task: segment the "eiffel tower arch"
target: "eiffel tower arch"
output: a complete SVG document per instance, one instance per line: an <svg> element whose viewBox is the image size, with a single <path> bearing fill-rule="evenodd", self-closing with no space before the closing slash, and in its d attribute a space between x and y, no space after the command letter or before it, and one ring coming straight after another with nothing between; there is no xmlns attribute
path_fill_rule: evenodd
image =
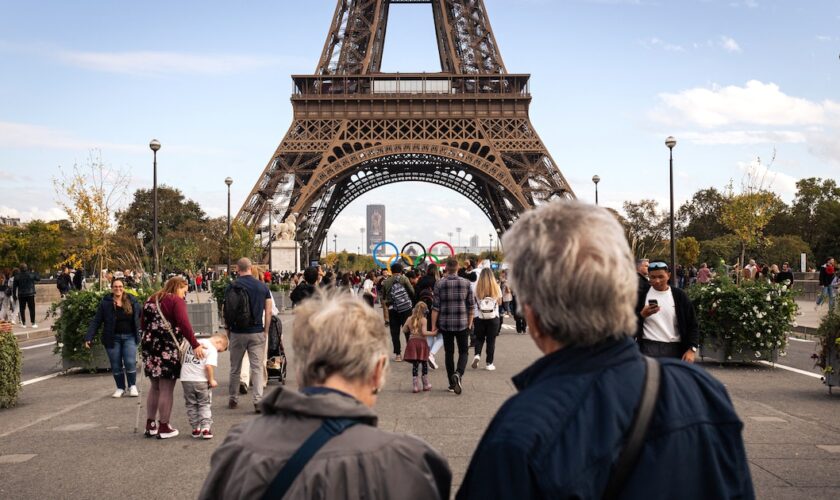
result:
<svg viewBox="0 0 840 500"><path fill-rule="evenodd" d="M302 245L302 263L316 258L335 217L354 200L371 189L398 182L421 181L449 188L467 197L484 212L500 235L524 212L554 197L575 198L572 190L536 132L528 116L531 99L528 74L509 74L506 70L482 0L339 0L315 74L293 76L293 122L237 215L238 220L254 228L266 225L271 211L282 219L294 213L298 219L297 241ZM380 73L389 9L392 4L432 4L441 69L440 73Z"/></svg>

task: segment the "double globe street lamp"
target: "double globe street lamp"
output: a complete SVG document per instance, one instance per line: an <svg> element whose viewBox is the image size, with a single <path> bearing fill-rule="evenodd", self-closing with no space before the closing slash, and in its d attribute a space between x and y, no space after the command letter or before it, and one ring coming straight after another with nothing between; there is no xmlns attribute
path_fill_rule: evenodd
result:
<svg viewBox="0 0 840 500"><path fill-rule="evenodd" d="M227 177L224 182L227 186L227 271L229 275L231 271L231 214L230 191L230 187L234 181L231 177Z"/></svg>

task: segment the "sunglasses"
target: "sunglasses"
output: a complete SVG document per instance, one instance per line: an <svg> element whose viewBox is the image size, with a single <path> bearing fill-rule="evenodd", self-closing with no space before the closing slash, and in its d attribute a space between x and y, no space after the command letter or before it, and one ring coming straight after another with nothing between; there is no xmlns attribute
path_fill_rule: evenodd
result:
<svg viewBox="0 0 840 500"><path fill-rule="evenodd" d="M663 270L668 271L669 269L667 263L663 262L651 262L648 267L649 271L658 270Z"/></svg>

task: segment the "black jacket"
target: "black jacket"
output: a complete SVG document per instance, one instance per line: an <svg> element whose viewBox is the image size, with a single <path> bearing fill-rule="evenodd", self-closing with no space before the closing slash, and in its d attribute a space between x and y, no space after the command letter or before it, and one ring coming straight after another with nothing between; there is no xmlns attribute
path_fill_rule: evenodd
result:
<svg viewBox="0 0 840 500"><path fill-rule="evenodd" d="M81 269L77 269L73 277L73 285L76 290L82 290L83 286L85 270Z"/></svg>
<svg viewBox="0 0 840 500"><path fill-rule="evenodd" d="M28 297L36 295L36 283L41 280L37 273L30 271L25 272L21 271L17 275L14 280L13 289L13 295L18 298Z"/></svg>
<svg viewBox="0 0 840 500"><path fill-rule="evenodd" d="M305 299L315 294L317 290L315 286L308 283L304 281L302 281L291 291L290 298L295 306Z"/></svg>
<svg viewBox="0 0 840 500"><path fill-rule="evenodd" d="M692 347L699 347L699 330L694 307L687 295L684 291L676 287L670 286L675 305L678 331L683 349L687 350ZM644 319L641 315L641 311L645 305L646 297L651 286L648 282L646 286L640 283L638 293L636 310L637 322L637 328L636 337L638 341L642 338Z"/></svg>
<svg viewBox="0 0 840 500"><path fill-rule="evenodd" d="M100 325L103 325L102 342L105 347L110 348L114 346L116 318L115 306L113 296L113 294L107 294L101 301L99 307L93 320L89 326L88 331L85 337L85 341L92 341L98 330ZM140 331L141 323L140 318L141 310L141 306L133 295L127 293L123 296L130 300L133 313L135 340L139 345L140 339Z"/></svg>
<svg viewBox="0 0 840 500"><path fill-rule="evenodd" d="M611 470L631 424L641 391L644 368L641 353L629 338L616 341L607 341L591 347L570 346L543 357L512 379L519 392L505 402L493 418L475 452L457 495L457 500L534 499L601 499ZM723 385L702 369L676 360L660 359L661 381L659 399L642 452L619 498L679 498L683 500L722 498L755 499L742 434L742 424Z"/></svg>
<svg viewBox="0 0 840 500"><path fill-rule="evenodd" d="M57 278L57 287L60 292L64 294L70 291L72 286L71 278L72 277L68 274L61 273Z"/></svg>

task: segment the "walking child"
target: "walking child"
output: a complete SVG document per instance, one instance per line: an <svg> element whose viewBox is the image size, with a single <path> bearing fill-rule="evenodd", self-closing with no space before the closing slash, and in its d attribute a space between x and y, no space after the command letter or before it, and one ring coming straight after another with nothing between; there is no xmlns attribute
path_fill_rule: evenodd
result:
<svg viewBox="0 0 840 500"><path fill-rule="evenodd" d="M426 337L432 337L436 335L428 331L426 315L428 311L428 306L422 301L417 303L408 319L403 326L403 331L410 334L403 358L404 361L412 363L413 388L413 393L417 393L421 391L421 384L418 374L418 370L422 365L422 390L427 391L431 390L431 385L428 378L428 360L430 352Z"/></svg>
<svg viewBox="0 0 840 500"><path fill-rule="evenodd" d="M228 347L228 340L226 336L217 333L208 339L197 340L205 349L205 357L201 359L196 358L191 346L185 355L180 374L188 417L192 430L192 438L210 439L213 437L211 408L212 400L212 391L218 384L215 378L215 369L218 363L218 353L226 351Z"/></svg>

